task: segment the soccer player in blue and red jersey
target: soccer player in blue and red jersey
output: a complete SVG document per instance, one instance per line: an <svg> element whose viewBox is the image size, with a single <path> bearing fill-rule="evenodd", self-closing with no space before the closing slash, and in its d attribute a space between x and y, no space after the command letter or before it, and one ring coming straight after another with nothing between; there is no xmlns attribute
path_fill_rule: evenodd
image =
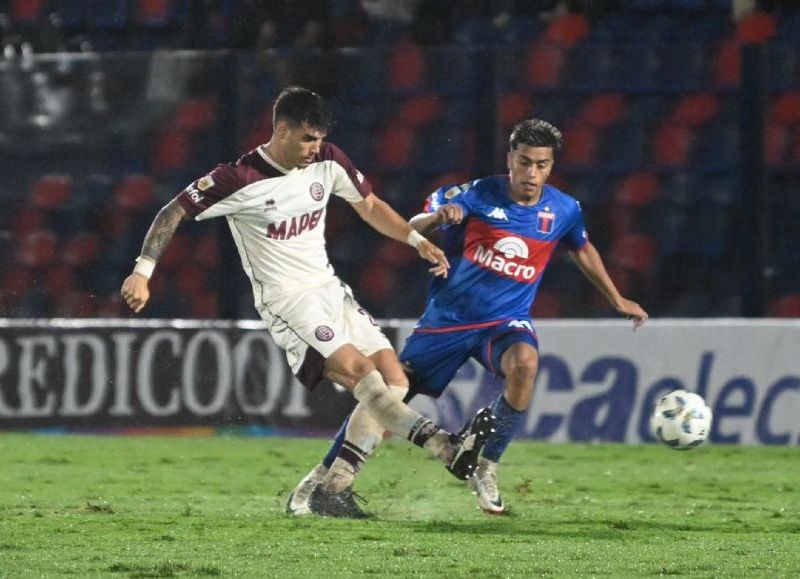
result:
<svg viewBox="0 0 800 579"><path fill-rule="evenodd" d="M497 485L497 463L508 445L521 428L533 394L533 388L538 369L538 342L530 312L541 278L556 246L564 246L577 266L619 312L633 320L634 329L647 321L648 314L636 303L620 295L605 268L597 249L589 242L579 202L546 182L554 166L554 156L562 144L561 131L543 120L531 119L514 126L507 156L508 175L479 179L462 185L442 187L428 197L424 212L409 221L423 235L440 228L442 246L452 267L449 277L433 279L424 313L400 354L411 384L407 400L419 393L438 398L465 361L472 357L490 371L505 377L504 390L493 403L496 430L490 434L469 484L478 496L481 509L497 515L507 510ZM295 489L286 508L292 514L316 513L312 496L317 485L350 486L361 465L341 458L348 450L342 447L344 426L325 459ZM360 431L373 431L371 447L359 449L367 456L382 437L382 429L367 413L356 410L351 419L364 423Z"/></svg>

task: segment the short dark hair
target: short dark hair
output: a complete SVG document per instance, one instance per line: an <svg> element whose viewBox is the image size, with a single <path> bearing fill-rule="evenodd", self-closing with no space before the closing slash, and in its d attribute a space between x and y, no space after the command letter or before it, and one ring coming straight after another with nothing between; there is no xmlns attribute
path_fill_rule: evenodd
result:
<svg viewBox="0 0 800 579"><path fill-rule="evenodd" d="M290 86L281 91L274 104L273 121L274 126L280 120L286 121L293 126L299 126L305 123L312 128L326 133L330 131L334 123L333 114L321 96L310 90L296 86Z"/></svg>
<svg viewBox="0 0 800 579"><path fill-rule="evenodd" d="M554 152L561 149L563 142L563 137L561 131L551 124L541 119L528 119L515 125L510 135L509 140L510 150L514 150L521 144L533 147L552 147Z"/></svg>

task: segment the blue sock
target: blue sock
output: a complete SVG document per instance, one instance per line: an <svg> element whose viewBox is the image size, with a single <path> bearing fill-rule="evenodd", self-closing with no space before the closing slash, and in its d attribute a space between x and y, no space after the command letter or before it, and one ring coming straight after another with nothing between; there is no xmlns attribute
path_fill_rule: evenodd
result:
<svg viewBox="0 0 800 579"><path fill-rule="evenodd" d="M495 426L495 432L489 436L481 454L487 459L494 462L498 462L501 456L505 451L511 441L522 427L526 415L526 411L519 411L510 406L505 399L502 392L495 401L492 406L493 413L496 417Z"/></svg>
<svg viewBox="0 0 800 579"><path fill-rule="evenodd" d="M339 430L332 445L323 460L322 464L329 469L336 458L345 440L346 430L349 423L350 416L348 415Z"/></svg>

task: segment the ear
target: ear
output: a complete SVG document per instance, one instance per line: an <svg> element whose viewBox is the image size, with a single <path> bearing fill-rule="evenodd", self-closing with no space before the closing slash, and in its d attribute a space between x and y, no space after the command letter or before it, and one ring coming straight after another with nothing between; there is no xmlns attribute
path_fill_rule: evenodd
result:
<svg viewBox="0 0 800 579"><path fill-rule="evenodd" d="M289 123L284 120L278 120L275 125L273 133L275 135L282 139L286 137L290 129Z"/></svg>
<svg viewBox="0 0 800 579"><path fill-rule="evenodd" d="M509 151L507 154L507 168L510 172L512 168L512 153Z"/></svg>

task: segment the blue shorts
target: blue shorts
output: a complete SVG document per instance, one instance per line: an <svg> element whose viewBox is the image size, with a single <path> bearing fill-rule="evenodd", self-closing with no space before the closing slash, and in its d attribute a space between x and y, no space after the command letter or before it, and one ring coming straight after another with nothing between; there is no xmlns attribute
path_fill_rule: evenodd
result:
<svg viewBox="0 0 800 579"><path fill-rule="evenodd" d="M467 329L417 329L408 338L399 359L406 366L410 384L409 395L424 394L438 398L450 382L458 370L469 358L473 358L495 375L502 376L500 360L503 353L512 345L519 342L528 343L538 350L538 341L531 320L510 320L486 327Z"/></svg>

